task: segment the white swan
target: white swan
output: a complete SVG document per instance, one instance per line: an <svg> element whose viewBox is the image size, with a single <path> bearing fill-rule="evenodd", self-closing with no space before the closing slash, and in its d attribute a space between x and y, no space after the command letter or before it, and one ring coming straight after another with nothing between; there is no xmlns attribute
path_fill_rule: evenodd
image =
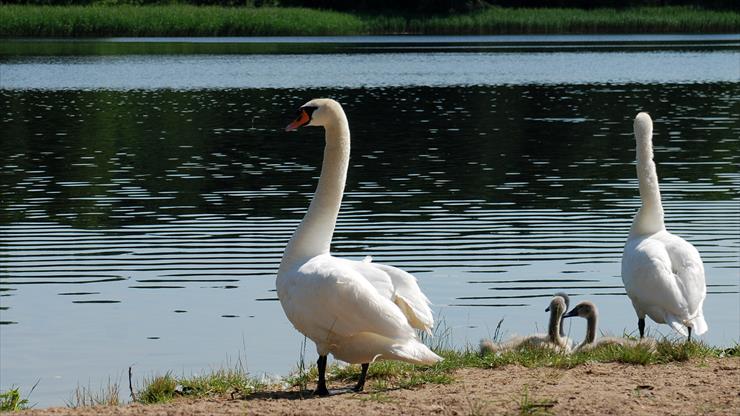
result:
<svg viewBox="0 0 740 416"><path fill-rule="evenodd" d="M655 350L655 341L651 338L643 338L639 341L616 337L601 337L597 339L596 335L598 324L598 310L595 304L589 301L582 301L562 317L567 318L577 316L587 319L587 331L584 341L573 349L573 352L581 352L591 350L600 346L609 345L635 346L640 345L645 345L651 350Z"/></svg>
<svg viewBox="0 0 740 416"><path fill-rule="evenodd" d="M526 336L518 336L502 343L496 343L489 339L484 339L480 341L479 349L482 354L493 352L500 352L514 350L526 347L535 347L550 348L562 352L569 352L570 348L570 339L560 336L560 328L562 316L566 311L566 302L564 298L556 295L552 299L545 311L550 313L547 334L537 334Z"/></svg>
<svg viewBox="0 0 740 416"><path fill-rule="evenodd" d="M634 132L636 140L637 168L641 206L634 219L623 252L621 274L625 289L638 316L638 326L641 339L644 335L645 314L657 323L666 323L682 335L687 335L685 328L688 328L688 337L690 341L692 330L699 336L708 330L703 314L702 307L706 294L704 270L701 258L695 247L681 238L667 232L665 228L657 173L653 159L652 136L652 121L647 113L639 113L634 120Z"/></svg>
<svg viewBox="0 0 740 416"><path fill-rule="evenodd" d="M354 391L362 391L369 364L378 359L389 359L421 364L431 364L443 359L419 341L415 329L431 333L433 318L428 299L421 291L413 275L394 267L373 263L368 258L363 261L355 261L334 257L329 253L331 241L343 194L350 155L350 132L346 116L340 104L330 99L313 99L300 108L298 118L285 128L293 131L302 126L323 126L325 130L324 158L319 182L307 212L285 249L276 280L277 293L286 315L295 328L314 342L319 355L318 364L319 377L316 394L329 395L324 378L328 352L344 362L362 364L362 372Z"/></svg>

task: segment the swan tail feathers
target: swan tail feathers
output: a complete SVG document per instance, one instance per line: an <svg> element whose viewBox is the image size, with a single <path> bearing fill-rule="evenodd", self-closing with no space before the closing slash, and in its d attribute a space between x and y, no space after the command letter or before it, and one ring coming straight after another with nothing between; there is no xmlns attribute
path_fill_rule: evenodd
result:
<svg viewBox="0 0 740 416"><path fill-rule="evenodd" d="M701 335L708 331L708 326L705 320L703 315L697 315L696 317L687 321L686 326L692 327L693 331L696 335Z"/></svg>
<svg viewBox="0 0 740 416"><path fill-rule="evenodd" d="M401 310L406 317L410 325L414 328L425 332L429 335L432 335L432 330L434 322L431 312L427 305L410 302L403 296L396 294L394 302Z"/></svg>
<svg viewBox="0 0 740 416"><path fill-rule="evenodd" d="M423 364L430 365L442 360L443 358L438 355L421 342L414 340L410 340L402 344L395 345L392 352L391 357L383 357L400 360L414 364Z"/></svg>
<svg viewBox="0 0 740 416"><path fill-rule="evenodd" d="M668 316L668 322L671 327L682 336L687 336L688 332L686 331L686 327L682 321L672 316Z"/></svg>

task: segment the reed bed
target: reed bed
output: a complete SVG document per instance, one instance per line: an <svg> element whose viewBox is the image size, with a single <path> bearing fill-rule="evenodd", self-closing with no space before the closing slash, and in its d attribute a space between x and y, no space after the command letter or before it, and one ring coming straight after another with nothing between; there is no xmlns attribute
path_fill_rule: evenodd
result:
<svg viewBox="0 0 740 416"><path fill-rule="evenodd" d="M261 8L176 5L154 6L134 6L128 5L56 6L0 5L0 37L87 37L126 36L296 36L387 34L545 34L587 33L734 33L740 29L740 13L736 11L716 11L687 7L644 7L618 10L612 9L583 10L579 9L519 9L491 7L477 12L444 16L418 16L364 15L303 8Z"/></svg>
<svg viewBox="0 0 740 416"><path fill-rule="evenodd" d="M0 36L45 37L135 36L228 36L347 35L367 32L365 22L359 17L344 13L295 8L250 8L202 7L186 5L152 6L9 6L0 6Z"/></svg>
<svg viewBox="0 0 740 416"><path fill-rule="evenodd" d="M477 13L440 17L412 18L408 23L408 31L415 32L442 34L464 33L469 34L549 34L572 33L588 34L597 33L696 33L737 32L740 28L740 13L727 11L712 11L686 7L643 7L622 10L606 9L583 10L579 9L519 9L491 8Z"/></svg>

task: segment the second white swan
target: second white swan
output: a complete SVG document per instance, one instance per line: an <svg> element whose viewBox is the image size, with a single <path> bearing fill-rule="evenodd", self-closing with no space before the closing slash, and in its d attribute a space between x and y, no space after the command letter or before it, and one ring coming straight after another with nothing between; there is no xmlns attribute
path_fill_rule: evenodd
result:
<svg viewBox="0 0 740 416"><path fill-rule="evenodd" d="M652 135L653 125L650 116L644 112L638 114L634 121L634 131L636 142L637 172L641 205L634 219L623 251L621 273L625 289L637 314L640 337L644 337L645 315L658 323L666 323L679 333L691 339L692 329L698 336L707 331L708 327L703 315L703 303L706 296L705 276L702 259L694 246L683 239L666 231L656 168L653 159Z"/></svg>

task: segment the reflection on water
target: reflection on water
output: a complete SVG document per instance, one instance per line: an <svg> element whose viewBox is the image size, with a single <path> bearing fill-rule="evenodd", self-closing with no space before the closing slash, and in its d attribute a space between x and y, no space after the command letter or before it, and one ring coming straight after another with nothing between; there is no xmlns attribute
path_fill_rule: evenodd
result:
<svg viewBox="0 0 740 416"><path fill-rule="evenodd" d="M60 39L6 39L0 46L0 60L4 56L37 56L132 55L235 54L244 55L267 54L341 54L407 52L493 52L573 51L676 50L708 51L737 49L740 44L740 37L736 34L639 34L635 35L617 34L602 35L494 35L436 36L414 35L360 36L299 36L245 37L143 37Z"/></svg>
<svg viewBox="0 0 740 416"><path fill-rule="evenodd" d="M527 333L544 326L547 297L561 289L578 299L592 298L602 310L601 329L613 333L635 330L636 319L618 278L621 249L638 204L631 119L640 110L650 111L656 122L655 150L669 229L693 242L705 258L709 286L705 312L711 329L704 339L725 346L739 339L738 293L740 235L738 83L713 82L687 85L553 85L282 90L275 89L88 91L0 90L2 129L1 153L0 342L2 388L43 380L33 398L43 404L62 403L76 383L113 377L132 364L140 377L170 370L191 373L243 354L250 371L286 374L298 358L301 339L284 317L274 291L274 276L284 245L306 209L319 174L323 141L319 128L289 134L282 131L296 107L315 96L331 96L344 103L352 128L352 158L347 187L333 246L335 254L356 258L366 256L413 271L459 347L489 335L500 318L507 333ZM584 330L578 321L571 323L571 335L580 339Z"/></svg>
<svg viewBox="0 0 740 416"><path fill-rule="evenodd" d="M6 89L102 89L125 90L137 89L272 88L343 88L421 86L539 84L669 83L734 82L738 77L740 53L736 49L727 51L675 52L670 51L644 52L627 51L618 53L610 52L430 52L329 54L201 55L146 56L128 55L102 58L94 56L51 57L42 56L15 58L0 66L0 86Z"/></svg>

